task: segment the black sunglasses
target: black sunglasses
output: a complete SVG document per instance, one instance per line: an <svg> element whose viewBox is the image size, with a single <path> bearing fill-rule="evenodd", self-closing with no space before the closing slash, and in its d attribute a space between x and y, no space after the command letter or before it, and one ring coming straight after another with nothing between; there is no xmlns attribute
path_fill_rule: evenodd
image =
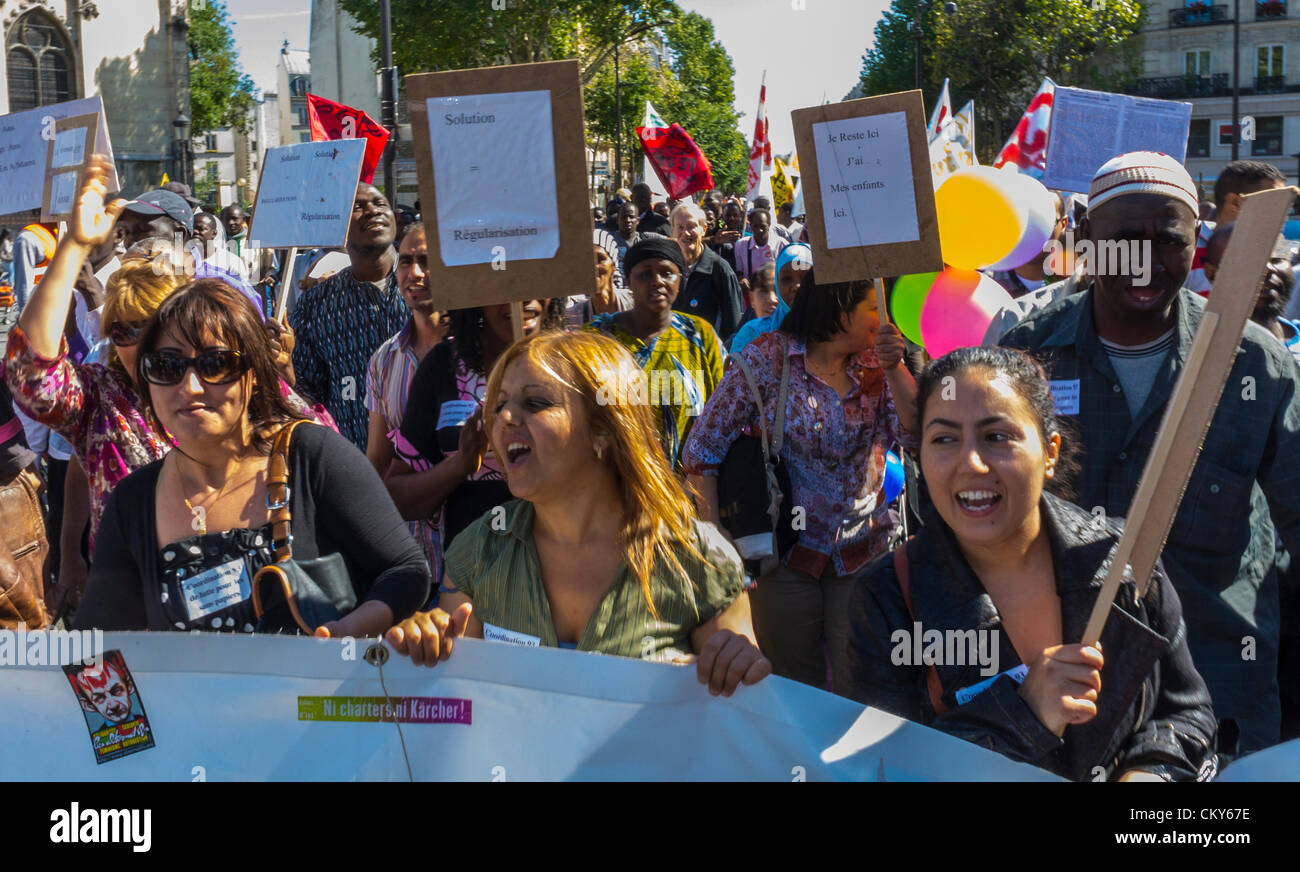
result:
<svg viewBox="0 0 1300 872"><path fill-rule="evenodd" d="M130 347L139 343L148 322L142 321L115 321L109 329L108 335L111 342L118 347Z"/></svg>
<svg viewBox="0 0 1300 872"><path fill-rule="evenodd" d="M173 351L157 351L146 354L141 359L144 378L153 385L172 386L181 382L189 368L193 367L200 380L211 385L223 385L237 381L251 366L238 351L226 349L206 349L197 356L191 358L183 357Z"/></svg>

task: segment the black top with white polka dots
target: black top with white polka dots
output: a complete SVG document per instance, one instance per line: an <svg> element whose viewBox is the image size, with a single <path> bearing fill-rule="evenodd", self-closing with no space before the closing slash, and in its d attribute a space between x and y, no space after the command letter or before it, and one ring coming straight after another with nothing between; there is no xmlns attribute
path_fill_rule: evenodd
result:
<svg viewBox="0 0 1300 872"><path fill-rule="evenodd" d="M205 630L215 632L253 632L257 619L251 597L251 580L259 569L274 562L271 524L257 530L241 528L195 536L168 545L160 550L161 583L159 593L162 607L176 630ZM225 567L227 572L218 577L216 572Z"/></svg>

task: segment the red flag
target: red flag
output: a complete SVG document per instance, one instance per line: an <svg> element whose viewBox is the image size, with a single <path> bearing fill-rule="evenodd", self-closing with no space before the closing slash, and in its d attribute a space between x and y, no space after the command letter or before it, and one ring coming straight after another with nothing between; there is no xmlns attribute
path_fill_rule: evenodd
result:
<svg viewBox="0 0 1300 872"><path fill-rule="evenodd" d="M1015 165L1021 172L1041 179L1045 168L1047 139L1049 134L1051 114L1054 95L1054 83L1049 79L1045 79L1023 115L1011 137L1004 146L994 163L994 167L999 168L1009 164Z"/></svg>
<svg viewBox="0 0 1300 872"><path fill-rule="evenodd" d="M636 131L646 156L671 198L682 199L697 191L713 189L714 183L709 162L686 131L676 123L667 128L655 128L637 127Z"/></svg>
<svg viewBox="0 0 1300 872"><path fill-rule="evenodd" d="M755 131L750 156L750 163L747 181L747 191L746 198L752 200L758 196L764 172L770 172L773 165L768 121L765 106L765 74L760 90L760 99L755 124Z"/></svg>
<svg viewBox="0 0 1300 872"><path fill-rule="evenodd" d="M364 138L367 142L363 162L360 181L367 184L373 184L374 174L382 158L383 152L389 137L389 131L363 111L308 93L307 99L312 142L356 138Z"/></svg>

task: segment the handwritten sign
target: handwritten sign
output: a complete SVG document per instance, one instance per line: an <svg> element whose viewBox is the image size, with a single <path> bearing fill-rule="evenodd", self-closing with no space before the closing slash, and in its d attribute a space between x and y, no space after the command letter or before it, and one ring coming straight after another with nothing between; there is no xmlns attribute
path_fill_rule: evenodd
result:
<svg viewBox="0 0 1300 872"><path fill-rule="evenodd" d="M345 244L365 149L364 140L353 139L292 144L267 150L262 167L252 225L249 231L250 244L258 248L331 247Z"/></svg>
<svg viewBox="0 0 1300 872"><path fill-rule="evenodd" d="M101 99L97 96L0 116L0 215L12 214L41 209L46 203L47 162L50 143L55 138L57 122L93 113L98 116L93 151L113 159L113 152ZM77 159L74 140L65 140L62 156L71 162L67 165L84 163L84 157ZM120 190L120 183L114 170L108 180L109 193Z"/></svg>
<svg viewBox="0 0 1300 872"><path fill-rule="evenodd" d="M795 110L792 114L796 145L803 167L802 190L807 202L807 224L819 281L836 282L873 279L942 269L930 163L920 91L912 91Z"/></svg>

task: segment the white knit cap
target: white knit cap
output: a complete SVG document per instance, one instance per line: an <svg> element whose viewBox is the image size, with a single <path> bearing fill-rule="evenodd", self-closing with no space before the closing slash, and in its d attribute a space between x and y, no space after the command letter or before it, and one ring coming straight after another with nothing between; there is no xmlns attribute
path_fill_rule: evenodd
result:
<svg viewBox="0 0 1300 872"><path fill-rule="evenodd" d="M1183 165L1169 155L1148 151L1136 151L1117 156L1099 167L1091 183L1088 200L1088 213L1092 214L1097 207L1114 198L1129 194L1149 193L1162 194L1187 204L1195 216L1199 213L1199 199L1195 183Z"/></svg>

